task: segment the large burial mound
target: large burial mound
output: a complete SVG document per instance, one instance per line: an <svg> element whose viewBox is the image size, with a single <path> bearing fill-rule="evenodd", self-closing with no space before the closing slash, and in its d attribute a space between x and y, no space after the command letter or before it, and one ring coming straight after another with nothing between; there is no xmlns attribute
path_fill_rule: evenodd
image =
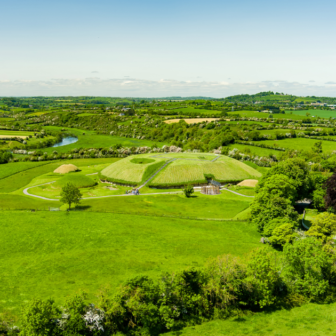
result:
<svg viewBox="0 0 336 336"><path fill-rule="evenodd" d="M128 184L129 185L137 185L144 181L145 181L161 167L162 167L167 159L163 158L158 158L152 155L142 155L130 156L114 163L102 170L101 175L101 179L106 179L112 182Z"/></svg>
<svg viewBox="0 0 336 336"><path fill-rule="evenodd" d="M141 159L146 158L155 161L151 163L144 159L142 164L136 162L141 161L139 156L131 156L112 164L101 172L102 177L114 182L120 182L124 181L133 182L133 185L139 184L155 173L161 167L167 162L171 162L163 169L149 182L149 186L157 187L182 186L188 183L196 185L207 183L209 179L213 179L219 182L239 182L248 179L256 179L260 177L261 173L249 166L239 161L222 155L218 156L213 154L195 153L165 153L155 154L151 154L141 155Z"/></svg>
<svg viewBox="0 0 336 336"><path fill-rule="evenodd" d="M77 171L78 169L75 165L71 164L65 164L61 166L54 170L54 173L66 174L67 173Z"/></svg>

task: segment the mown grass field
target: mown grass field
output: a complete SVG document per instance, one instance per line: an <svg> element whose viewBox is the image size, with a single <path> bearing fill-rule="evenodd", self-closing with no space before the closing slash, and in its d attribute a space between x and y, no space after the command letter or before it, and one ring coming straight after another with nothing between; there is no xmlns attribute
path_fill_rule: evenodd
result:
<svg viewBox="0 0 336 336"><path fill-rule="evenodd" d="M174 336L266 336L329 336L336 335L335 327L336 323L336 303L320 305L311 303L299 307L288 310L281 310L267 313L257 313L253 315L237 318L233 318L226 320L216 320L196 326L186 328L180 331L167 333L161 335Z"/></svg>
<svg viewBox="0 0 336 336"><path fill-rule="evenodd" d="M71 163L79 167L86 166L98 165L103 164L109 164L117 161L121 159L115 158L99 158L97 159L89 159L67 160L48 163L49 162L28 162L12 163L0 165L0 173L2 177L0 180L0 193L9 193L24 187L30 183L34 179L42 175L53 172L56 168L63 164ZM94 170L91 172L95 172Z"/></svg>
<svg viewBox="0 0 336 336"><path fill-rule="evenodd" d="M276 156L279 155L280 152L279 151L265 148L262 148L254 146L238 144L232 144L234 145L229 145L230 150L236 148L241 151L246 151L244 150L249 149L251 155L264 156L270 156L271 154Z"/></svg>
<svg viewBox="0 0 336 336"><path fill-rule="evenodd" d="M221 156L218 160L211 162L204 160L194 160L180 159L175 161L170 164L151 181L152 185L167 184L190 183L196 181L203 182L201 181L207 182L203 174L212 174L218 181L242 180L254 177L261 177L260 173L251 167L246 165L243 163L225 156Z"/></svg>
<svg viewBox="0 0 336 336"><path fill-rule="evenodd" d="M47 164L47 162L18 162L14 163L0 164L0 179L2 179L6 177L32 168Z"/></svg>
<svg viewBox="0 0 336 336"><path fill-rule="evenodd" d="M10 310L14 313L18 312L21 304L33 298L54 298L61 304L65 297L81 290L88 292L92 301L96 300L95 296L101 288L108 286L113 290L127 278L142 274L157 276L162 272L178 270L191 266L202 266L208 258L227 253L241 255L258 246L259 236L256 230L251 224L240 222L199 221L141 216L79 212L26 212L13 211L1 213L0 230L1 257L0 270L1 278L0 287L1 291L0 310Z"/></svg>
<svg viewBox="0 0 336 336"><path fill-rule="evenodd" d="M79 140L75 143L55 148L51 147L42 149L44 152L51 153L56 150L58 153L62 153L67 152L75 148L105 148L110 147L114 145L119 144L126 147L151 146L156 143L157 145L162 147L165 143L158 143L153 141L133 139L131 138L125 138L116 136L102 135L97 134L93 131L83 130L72 128L67 128L67 130L75 135ZM47 126L46 129L55 130L60 130L63 128L52 126ZM85 133L85 135L82 134Z"/></svg>
<svg viewBox="0 0 336 336"><path fill-rule="evenodd" d="M298 150L303 150L307 151L311 150L314 144L320 140L315 139L303 138L291 138L293 139L272 140L260 141L256 141L256 143L264 144L270 146L274 146L274 144L282 148ZM322 141L322 148L324 152L329 153L335 150L336 150L336 142L330 141Z"/></svg>
<svg viewBox="0 0 336 336"><path fill-rule="evenodd" d="M311 118L312 117L315 116L316 119L316 117L325 118L331 118L329 117L335 118L336 116L336 111L334 110L326 110L313 109L309 110L300 110L286 111L286 113L294 112L293 113L293 114L307 117L306 114L309 113Z"/></svg>
<svg viewBox="0 0 336 336"><path fill-rule="evenodd" d="M34 132L24 131L18 131L4 130L0 130L0 137L3 136L14 136L12 137L19 136L25 136L34 135Z"/></svg>
<svg viewBox="0 0 336 336"><path fill-rule="evenodd" d="M256 118L267 118L270 114L261 112L253 111L240 111L239 110L232 112L228 112L228 117L236 115L234 114L238 114L241 116L239 117ZM296 110L295 112L294 110L292 115L291 112L287 112L284 114L272 114L271 113L272 118L277 119L286 119L297 120L301 120L306 118L306 116L300 115L295 114Z"/></svg>

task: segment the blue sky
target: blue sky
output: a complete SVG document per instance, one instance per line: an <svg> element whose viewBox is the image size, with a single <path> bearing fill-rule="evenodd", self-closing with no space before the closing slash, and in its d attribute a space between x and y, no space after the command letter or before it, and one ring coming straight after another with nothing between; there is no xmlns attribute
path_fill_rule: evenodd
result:
<svg viewBox="0 0 336 336"><path fill-rule="evenodd" d="M305 95L336 95L336 51L335 38L336 28L334 15L336 7L336 2L328 1L241 1L174 1L101 1L72 0L64 1L0 1L2 15L0 22L0 95L94 95L121 96L209 95L216 97L269 90Z"/></svg>

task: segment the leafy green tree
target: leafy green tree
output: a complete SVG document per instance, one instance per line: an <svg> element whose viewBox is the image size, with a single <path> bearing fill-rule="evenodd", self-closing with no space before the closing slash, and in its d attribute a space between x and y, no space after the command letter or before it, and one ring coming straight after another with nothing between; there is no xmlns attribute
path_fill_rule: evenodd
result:
<svg viewBox="0 0 336 336"><path fill-rule="evenodd" d="M60 201L63 203L68 204L70 210L71 204L79 204L82 197L82 195L79 189L73 184L69 182L62 188L61 197Z"/></svg>
<svg viewBox="0 0 336 336"><path fill-rule="evenodd" d="M311 228L307 231L307 235L314 237L321 240L323 243L332 242L334 241L334 237L336 233L336 215L332 213L325 212L320 214L314 219Z"/></svg>
<svg viewBox="0 0 336 336"><path fill-rule="evenodd" d="M56 336L58 328L57 327L56 320L60 314L60 310L56 306L53 300L44 300L34 299L25 306L23 310L22 319L22 327L21 336Z"/></svg>
<svg viewBox="0 0 336 336"><path fill-rule="evenodd" d="M315 143L314 144L312 148L312 150L314 153L318 153L319 154L323 152L322 145L322 141L319 141Z"/></svg>
<svg viewBox="0 0 336 336"><path fill-rule="evenodd" d="M291 182L296 189L297 193L297 198L301 199L308 195L309 177L309 167L307 163L303 159L297 158L293 158L280 162L275 166L268 170L268 172L264 175L262 179L257 186L256 191L262 188L266 182L271 176L280 174L285 175L291 180Z"/></svg>
<svg viewBox="0 0 336 336"><path fill-rule="evenodd" d="M244 280L252 285L252 291L250 300L251 300L253 304L258 306L261 308L272 305L276 299L277 293L281 290L282 284L275 260L276 260L275 253L267 247L262 247L264 248L257 249L251 252L246 271L247 278Z"/></svg>
<svg viewBox="0 0 336 336"><path fill-rule="evenodd" d="M313 191L313 198L312 196L313 204L314 208L319 210L320 211L325 210L325 202L326 190L322 189L317 189Z"/></svg>
<svg viewBox="0 0 336 336"><path fill-rule="evenodd" d="M192 185L186 185L184 189L183 190L184 193L187 198L192 197L190 196L194 193L194 189Z"/></svg>
<svg viewBox="0 0 336 336"><path fill-rule="evenodd" d="M295 238L294 232L294 228L295 228L293 223L286 223L276 227L273 231L271 236L270 239L271 244L275 245L279 245L283 246L287 243L291 243Z"/></svg>
<svg viewBox="0 0 336 336"><path fill-rule="evenodd" d="M335 212L336 210L336 173L335 173L326 181L325 185L326 189L325 204L327 209L332 208Z"/></svg>
<svg viewBox="0 0 336 336"><path fill-rule="evenodd" d="M335 280L334 258L332 254L325 250L323 248L322 242L312 237L294 241L293 244L286 244L284 247L284 267L283 276L287 284L291 287L293 291L303 295L308 298L315 300L322 298L327 294L331 281Z"/></svg>

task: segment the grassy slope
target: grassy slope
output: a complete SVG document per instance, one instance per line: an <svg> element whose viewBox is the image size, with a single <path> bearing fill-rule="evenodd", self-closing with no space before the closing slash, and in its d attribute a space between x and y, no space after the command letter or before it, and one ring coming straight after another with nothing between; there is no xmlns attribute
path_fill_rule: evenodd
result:
<svg viewBox="0 0 336 336"><path fill-rule="evenodd" d="M310 117L315 116L315 117L328 118L330 117L335 118L336 116L336 111L334 110L324 110L313 109L309 110L297 110L293 111L292 110L293 114L302 116L306 117L306 113L310 113ZM286 113L289 113L289 111L286 111Z"/></svg>
<svg viewBox="0 0 336 336"><path fill-rule="evenodd" d="M238 319L222 320L217 320L198 326L186 328L181 331L163 334L169 336L194 336L198 335L207 336L295 336L327 336L336 335L335 329L336 317L336 303L328 305L308 304L294 309L277 311L272 313L260 313L250 316Z"/></svg>
<svg viewBox="0 0 336 336"><path fill-rule="evenodd" d="M103 148L110 147L116 144L121 144L126 147L151 146L156 142L145 140L140 140L136 139L105 135L99 135L93 131L83 130L71 128L67 128L68 131L72 133L78 137L78 141L75 143L55 148L51 148L53 147L43 149L44 152L51 153L55 150L60 153L67 152L75 148ZM61 127L47 126L46 129L55 130L61 130ZM163 143L155 143L159 146L163 146ZM85 133L85 135L82 134Z"/></svg>
<svg viewBox="0 0 336 336"><path fill-rule="evenodd" d="M246 149L250 149L251 155L264 156L268 156L271 154L277 156L280 152L275 150L257 147L256 146L252 146L239 144L233 144L229 146L231 150L235 148L236 148L241 151L243 151Z"/></svg>
<svg viewBox="0 0 336 336"><path fill-rule="evenodd" d="M17 173L23 171L39 166L44 165L46 165L46 162L16 162L18 163L13 163L1 164L0 167L0 179L2 179L9 176Z"/></svg>
<svg viewBox="0 0 336 336"><path fill-rule="evenodd" d="M68 295L82 289L88 292L94 301L93 293L97 293L102 286L110 285L112 289L126 279L140 274L157 275L164 271L173 271L189 266L202 266L207 258L227 253L241 255L258 246L259 235L251 224L238 222L225 222L197 221L150 217L110 214L75 212L35 212L1 212L0 228L2 233L0 237L1 255L0 271L1 277L0 287L1 293L0 309L12 309L17 312L21 303L34 297L48 298L52 296L60 302Z"/></svg>
<svg viewBox="0 0 336 336"><path fill-rule="evenodd" d="M21 163L17 163L5 164L0 166L0 173L7 171L7 175L10 173L17 172L17 173L6 178L0 179L0 193L7 193L12 192L21 188L29 184L31 180L41 175L52 172L58 167L63 164L71 163L79 167L89 165L94 165L106 163L112 163L117 161L121 159L115 158L103 158L99 159L91 159L69 160L58 162L53 162L46 165L46 162ZM27 170L26 171L27 167L32 169Z"/></svg>
<svg viewBox="0 0 336 336"><path fill-rule="evenodd" d="M143 176L147 168L155 164L161 162L162 166L167 159L153 158L154 162L152 162L143 164L139 164L131 162L134 158L148 157L146 156L131 156L123 159L123 160L113 164L101 171L102 175L118 180L129 181L139 183L143 180Z"/></svg>
<svg viewBox="0 0 336 336"><path fill-rule="evenodd" d="M295 138L293 139L286 139L275 141L276 140L264 141L256 141L256 143L264 144L267 145L272 146L276 143L279 147L298 150L311 150L312 146L319 140L314 139L302 138ZM336 150L336 142L328 141L322 141L322 147L324 152L330 152Z"/></svg>
<svg viewBox="0 0 336 336"><path fill-rule="evenodd" d="M213 174L215 178L221 181L230 180L242 180L255 176L259 177L261 174L254 169L238 161L224 156L214 162L204 161L185 160L181 159L175 161L153 179L152 184L167 183L186 183L196 181L205 181L204 174Z"/></svg>

